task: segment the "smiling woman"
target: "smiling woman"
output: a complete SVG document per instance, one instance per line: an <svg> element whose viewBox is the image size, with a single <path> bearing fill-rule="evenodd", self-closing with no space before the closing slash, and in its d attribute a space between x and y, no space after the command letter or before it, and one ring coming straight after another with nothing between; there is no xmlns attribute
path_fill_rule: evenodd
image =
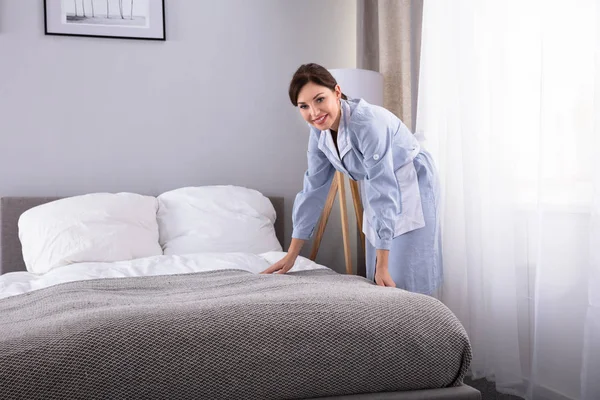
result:
<svg viewBox="0 0 600 400"><path fill-rule="evenodd" d="M311 128L308 149L308 167L304 177L304 187L296 197L293 209L293 228L292 239L287 256L263 272L287 272L293 265L305 241L312 237L336 170L361 183L361 200L365 205L363 229L367 240L366 247L367 277L379 285L397 287L418 293L433 294L442 282L441 244L438 217L439 194L436 170L429 154L421 148L414 136L399 118L384 108L370 104L363 99L348 99L334 78L326 68L316 64L305 64L300 67L293 76L289 89L290 100Z"/></svg>
<svg viewBox="0 0 600 400"><path fill-rule="evenodd" d="M324 131L329 129L333 132L337 132L341 114L341 109L339 106L339 100L341 93L337 84L332 91L324 91L323 86L309 81L302 89L298 95L299 100L297 104L304 119L315 126Z"/></svg>
<svg viewBox="0 0 600 400"><path fill-rule="evenodd" d="M299 70L289 90L289 96L293 105L299 108L304 119L309 123L313 123L322 130L332 129L337 132L341 110L339 106L339 98L347 100L347 97L342 93L335 79L327 70L315 67L310 73L303 73L302 70L307 70L311 67L307 67ZM318 109L322 114L311 117L310 112ZM308 103L318 104L319 108L313 107L309 107Z"/></svg>

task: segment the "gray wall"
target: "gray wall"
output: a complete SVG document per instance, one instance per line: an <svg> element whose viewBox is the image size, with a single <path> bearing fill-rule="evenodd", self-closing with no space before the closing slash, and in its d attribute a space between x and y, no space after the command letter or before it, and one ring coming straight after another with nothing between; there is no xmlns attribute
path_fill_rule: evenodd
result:
<svg viewBox="0 0 600 400"><path fill-rule="evenodd" d="M268 195L284 196L286 200L286 233L291 234L291 209L294 195L301 187L306 161L307 127L287 98L287 85L294 70L303 62L318 62L330 68L356 67L356 1L338 0L214 0L166 0L167 42L45 36L43 32L43 8L41 0L0 0L0 195L33 195L60 196L102 191L130 191L152 195L187 185L232 184L254 188ZM333 212L318 261L343 271L343 258L338 209Z"/></svg>

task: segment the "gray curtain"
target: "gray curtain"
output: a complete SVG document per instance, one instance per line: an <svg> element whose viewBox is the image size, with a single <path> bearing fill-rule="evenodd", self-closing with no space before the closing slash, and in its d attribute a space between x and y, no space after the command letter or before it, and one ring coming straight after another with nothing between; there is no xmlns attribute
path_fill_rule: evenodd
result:
<svg viewBox="0 0 600 400"><path fill-rule="evenodd" d="M357 0L358 11L357 38L358 49L357 54L357 67L377 71L384 75L384 106L401 118L406 125L414 132L415 127L418 90L419 69L423 0Z"/></svg>

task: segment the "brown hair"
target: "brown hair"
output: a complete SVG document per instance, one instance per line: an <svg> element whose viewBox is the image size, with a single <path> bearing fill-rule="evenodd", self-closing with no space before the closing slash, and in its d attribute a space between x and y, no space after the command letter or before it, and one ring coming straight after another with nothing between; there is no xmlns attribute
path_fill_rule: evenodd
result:
<svg viewBox="0 0 600 400"><path fill-rule="evenodd" d="M295 73L290 83L289 90L289 94L290 100L294 106L297 106L297 101L299 93L301 90L307 83L312 82L318 85L326 87L334 92L337 81L327 69L315 63L310 63L308 64L304 64L299 67ZM342 93L341 97L345 100L347 99L346 95Z"/></svg>

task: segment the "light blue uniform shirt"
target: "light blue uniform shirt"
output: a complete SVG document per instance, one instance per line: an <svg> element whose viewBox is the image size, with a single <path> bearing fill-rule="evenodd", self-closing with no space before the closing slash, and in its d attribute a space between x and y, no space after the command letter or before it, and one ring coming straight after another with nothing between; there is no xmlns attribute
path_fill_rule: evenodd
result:
<svg viewBox="0 0 600 400"><path fill-rule="evenodd" d="M366 237L376 249L391 249L393 238L405 233L425 226L416 170L412 161L420 151L419 142L399 118L385 108L370 104L361 98L351 100L341 100L342 112L337 136L338 154L330 131L321 131L311 126L307 155L308 165L303 182L303 188L296 196L293 209L293 230L292 237L307 240L311 238L322 211L336 170L361 183L361 197L364 208L363 231Z"/></svg>

